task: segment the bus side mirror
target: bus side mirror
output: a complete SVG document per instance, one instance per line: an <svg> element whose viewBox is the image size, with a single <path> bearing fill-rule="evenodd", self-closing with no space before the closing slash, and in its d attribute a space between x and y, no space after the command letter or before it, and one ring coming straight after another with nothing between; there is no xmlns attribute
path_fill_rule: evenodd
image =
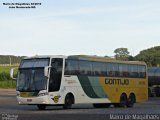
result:
<svg viewBox="0 0 160 120"><path fill-rule="evenodd" d="M10 73L10 77L15 80L17 79L15 78L14 77L14 69L16 68L11 68Z"/></svg>
<svg viewBox="0 0 160 120"><path fill-rule="evenodd" d="M49 66L45 66L44 69L44 76L49 77L49 69L50 67Z"/></svg>

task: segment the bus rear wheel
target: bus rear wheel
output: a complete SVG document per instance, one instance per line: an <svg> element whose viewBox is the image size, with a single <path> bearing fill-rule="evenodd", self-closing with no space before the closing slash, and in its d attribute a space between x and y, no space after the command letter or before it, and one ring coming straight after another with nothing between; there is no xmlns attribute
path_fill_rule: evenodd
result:
<svg viewBox="0 0 160 120"><path fill-rule="evenodd" d="M45 110L46 109L46 105L37 105L38 109L41 110Z"/></svg>
<svg viewBox="0 0 160 120"><path fill-rule="evenodd" d="M133 107L135 102L136 102L135 95L134 94L130 94L127 102L127 107Z"/></svg>

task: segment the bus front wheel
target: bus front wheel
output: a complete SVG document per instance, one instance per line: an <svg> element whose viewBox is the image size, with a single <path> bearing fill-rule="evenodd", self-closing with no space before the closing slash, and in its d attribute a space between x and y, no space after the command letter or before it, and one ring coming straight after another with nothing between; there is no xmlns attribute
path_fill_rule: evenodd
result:
<svg viewBox="0 0 160 120"><path fill-rule="evenodd" d="M71 105L74 104L74 96L71 94L67 94L65 98L65 102L63 106L64 109L69 109L73 106Z"/></svg>

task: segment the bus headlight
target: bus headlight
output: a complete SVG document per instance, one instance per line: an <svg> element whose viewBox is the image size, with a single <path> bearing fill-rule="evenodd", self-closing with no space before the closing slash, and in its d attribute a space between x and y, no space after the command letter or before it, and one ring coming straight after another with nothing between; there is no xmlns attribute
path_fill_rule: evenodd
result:
<svg viewBox="0 0 160 120"><path fill-rule="evenodd" d="M49 94L46 92L42 93L39 93L38 96L44 96Z"/></svg>
<svg viewBox="0 0 160 120"><path fill-rule="evenodd" d="M17 96L20 96L20 93L17 93Z"/></svg>
<svg viewBox="0 0 160 120"><path fill-rule="evenodd" d="M19 96L20 96L20 92L16 92L16 95Z"/></svg>

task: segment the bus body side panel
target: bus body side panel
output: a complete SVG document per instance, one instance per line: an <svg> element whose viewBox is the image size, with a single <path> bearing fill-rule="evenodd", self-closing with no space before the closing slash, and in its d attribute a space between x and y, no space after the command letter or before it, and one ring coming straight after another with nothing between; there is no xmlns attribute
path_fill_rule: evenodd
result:
<svg viewBox="0 0 160 120"><path fill-rule="evenodd" d="M135 78L115 78L100 77L76 76L72 77L66 77L65 80L65 91L64 95L70 92L74 94L75 99L75 103L118 103L120 99L120 95L123 93L127 94L127 97L129 97L130 93L134 93L136 98L136 101L139 102L147 100L148 96L146 87L147 85L147 80L145 79L139 79L141 78L135 80ZM107 80L110 80L110 84L107 83ZM129 81L125 83L125 80ZM115 80L119 80L120 81L115 81Z"/></svg>
<svg viewBox="0 0 160 120"><path fill-rule="evenodd" d="M110 101L104 91L101 85L100 85L98 77L97 77L90 79L94 82L90 83L88 78L87 80L85 75L85 77L83 76L80 77L74 76L70 77L65 77L65 89L63 94L64 98L67 93L71 93L73 94L75 99L75 103L110 103Z"/></svg>
<svg viewBox="0 0 160 120"><path fill-rule="evenodd" d="M109 99L110 99L112 103L118 103L120 99L121 94L124 93L129 97L130 94L133 93L134 93L136 98L136 102L146 101L148 98L148 91L147 87L148 81L146 79L136 78L118 78L112 77L108 78L104 77L100 77L100 82L104 90L109 97Z"/></svg>

